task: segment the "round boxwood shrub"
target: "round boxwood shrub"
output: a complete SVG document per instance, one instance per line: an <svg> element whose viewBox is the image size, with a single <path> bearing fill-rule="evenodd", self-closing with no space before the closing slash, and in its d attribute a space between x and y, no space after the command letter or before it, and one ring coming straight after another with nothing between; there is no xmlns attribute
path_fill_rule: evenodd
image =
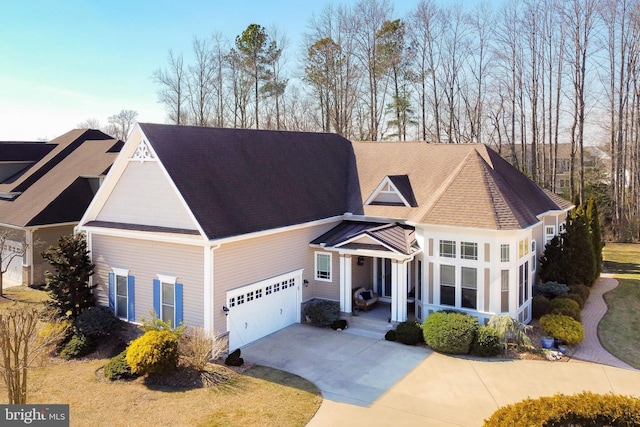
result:
<svg viewBox="0 0 640 427"><path fill-rule="evenodd" d="M569 345L575 345L580 343L584 338L584 329L580 322L568 316L556 314L548 314L541 317L539 321L540 326L546 334Z"/></svg>
<svg viewBox="0 0 640 427"><path fill-rule="evenodd" d="M589 392L585 392L573 395L557 394L553 396L534 399L529 398L517 403L500 408L495 412L484 423L484 427L498 427L509 426L516 427L547 426L601 426L622 427L640 425L640 400L626 396L610 394L602 395Z"/></svg>
<svg viewBox="0 0 640 427"><path fill-rule="evenodd" d="M326 327L330 326L339 319L340 311L339 302L319 299L313 300L307 303L305 307L305 315L309 316L313 324L317 326Z"/></svg>
<svg viewBox="0 0 640 427"><path fill-rule="evenodd" d="M390 341L396 341L396 331L394 330L390 330L386 332L385 336L385 340Z"/></svg>
<svg viewBox="0 0 640 427"><path fill-rule="evenodd" d="M396 332L396 340L404 344L411 345L415 345L424 342L423 332L421 326L415 322L411 322L407 321L401 323L397 325Z"/></svg>
<svg viewBox="0 0 640 427"><path fill-rule="evenodd" d="M91 337L77 333L76 332L62 348L59 355L63 358L68 360L70 359L82 357L91 353L96 350L96 343Z"/></svg>
<svg viewBox="0 0 640 427"><path fill-rule="evenodd" d="M141 375L150 374L162 374L174 370L177 365L179 354L178 348L179 342L178 337L172 332L165 330L158 331L152 330L146 333L132 342L126 351L126 361L129 365L133 373Z"/></svg>
<svg viewBox="0 0 640 427"><path fill-rule="evenodd" d="M500 337L497 330L491 327L484 325L479 326L474 340L471 349L472 354L484 357L489 357L496 356L502 353L503 347Z"/></svg>
<svg viewBox="0 0 640 427"><path fill-rule="evenodd" d="M565 298L573 300L577 302L581 311L584 307L585 301L581 295L574 293L569 293L564 295L560 298Z"/></svg>
<svg viewBox="0 0 640 427"><path fill-rule="evenodd" d="M563 296L552 299L550 302L549 314L560 314L565 315L571 317L579 322L581 319L580 314L581 312L579 304L574 300Z"/></svg>
<svg viewBox="0 0 640 427"><path fill-rule="evenodd" d="M105 366L103 371L106 378L113 381L114 380L132 378L136 376L131 370L131 368L126 360L126 349L116 356L110 359L108 363Z"/></svg>
<svg viewBox="0 0 640 427"><path fill-rule="evenodd" d="M476 318L469 315L453 312L435 312L425 319L423 326L423 333L426 344L436 351L444 353L455 354L468 354L478 328L478 322Z"/></svg>
<svg viewBox="0 0 640 427"><path fill-rule="evenodd" d="M103 336L107 335L118 325L119 321L118 319L108 307L100 306L94 306L85 310L79 314L75 321L76 328L81 334L94 337Z"/></svg>
<svg viewBox="0 0 640 427"><path fill-rule="evenodd" d="M532 302L532 314L533 318L538 319L542 316L548 313L549 309L549 299L545 296L540 294L533 297Z"/></svg>

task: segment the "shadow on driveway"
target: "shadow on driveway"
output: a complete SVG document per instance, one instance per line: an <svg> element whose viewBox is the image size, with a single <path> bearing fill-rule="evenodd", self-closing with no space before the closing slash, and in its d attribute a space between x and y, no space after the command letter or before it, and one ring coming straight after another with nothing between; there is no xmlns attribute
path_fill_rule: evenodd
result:
<svg viewBox="0 0 640 427"><path fill-rule="evenodd" d="M323 398L337 402L363 406L369 406L431 354L431 350L421 347L408 346L397 343L299 324L295 324L242 348L242 357L249 362L282 370L296 374L312 382L321 390Z"/></svg>

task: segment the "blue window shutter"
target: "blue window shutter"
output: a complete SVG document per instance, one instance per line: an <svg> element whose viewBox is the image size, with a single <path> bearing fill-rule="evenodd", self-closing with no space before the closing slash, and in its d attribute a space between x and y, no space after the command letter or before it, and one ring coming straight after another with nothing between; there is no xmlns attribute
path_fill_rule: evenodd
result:
<svg viewBox="0 0 640 427"><path fill-rule="evenodd" d="M154 278L153 283L153 306L156 317L160 317L160 296L161 298L160 289L160 280Z"/></svg>
<svg viewBox="0 0 640 427"><path fill-rule="evenodd" d="M113 311L115 312L115 274L111 272L112 273L108 273L108 298L109 308Z"/></svg>
<svg viewBox="0 0 640 427"><path fill-rule="evenodd" d="M174 326L179 326L183 319L183 284L179 283L175 283L175 319L176 325Z"/></svg>
<svg viewBox="0 0 640 427"><path fill-rule="evenodd" d="M127 288L128 296L127 294L128 302L128 321L135 321L135 296L134 287L135 281L134 276L127 276Z"/></svg>

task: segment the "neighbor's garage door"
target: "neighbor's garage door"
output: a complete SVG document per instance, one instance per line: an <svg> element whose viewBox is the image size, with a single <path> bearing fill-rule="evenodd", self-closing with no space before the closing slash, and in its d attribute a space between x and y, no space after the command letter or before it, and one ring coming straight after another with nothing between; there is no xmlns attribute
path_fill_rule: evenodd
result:
<svg viewBox="0 0 640 427"><path fill-rule="evenodd" d="M231 351L236 349L292 324L300 321L302 269L239 288L227 292L227 306L229 310L227 318L227 326L229 333L229 347Z"/></svg>
<svg viewBox="0 0 640 427"><path fill-rule="evenodd" d="M3 277L4 278L12 282L12 284L22 284L23 257L16 255L22 251L22 244L18 242L7 240L3 252L3 262L1 267L3 271L7 270ZM12 261L9 261L10 257Z"/></svg>

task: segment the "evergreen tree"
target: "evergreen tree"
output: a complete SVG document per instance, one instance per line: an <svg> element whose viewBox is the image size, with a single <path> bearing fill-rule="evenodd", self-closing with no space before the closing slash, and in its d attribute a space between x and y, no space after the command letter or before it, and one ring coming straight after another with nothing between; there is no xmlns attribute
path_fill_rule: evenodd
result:
<svg viewBox="0 0 640 427"><path fill-rule="evenodd" d="M52 247L42 253L42 257L50 263L56 273L46 272L45 275L49 294L53 300L47 304L56 310L60 316L74 319L85 309L95 305L95 298L91 291L96 285L90 286L89 279L93 272L93 265L90 260L84 235L79 234L74 236L64 236L59 239L57 247Z"/></svg>
<svg viewBox="0 0 640 427"><path fill-rule="evenodd" d="M582 284L591 286L595 280L596 266L596 260L591 237L588 226L585 220L584 210L579 207L570 212L567 218L567 228L563 238L564 252L568 257L567 261L567 285Z"/></svg>
<svg viewBox="0 0 640 427"><path fill-rule="evenodd" d="M567 264L568 258L564 252L563 237L565 233L563 233L563 236L554 236L550 242L546 244L544 252L540 259L539 278L541 282L545 282L554 281L560 283L567 283Z"/></svg>
<svg viewBox="0 0 640 427"><path fill-rule="evenodd" d="M595 197L591 196L587 203L586 210L586 216L591 236L592 244L595 255L596 270L594 280L599 277L602 269L603 258L602 253L605 243L602 237L599 214Z"/></svg>

